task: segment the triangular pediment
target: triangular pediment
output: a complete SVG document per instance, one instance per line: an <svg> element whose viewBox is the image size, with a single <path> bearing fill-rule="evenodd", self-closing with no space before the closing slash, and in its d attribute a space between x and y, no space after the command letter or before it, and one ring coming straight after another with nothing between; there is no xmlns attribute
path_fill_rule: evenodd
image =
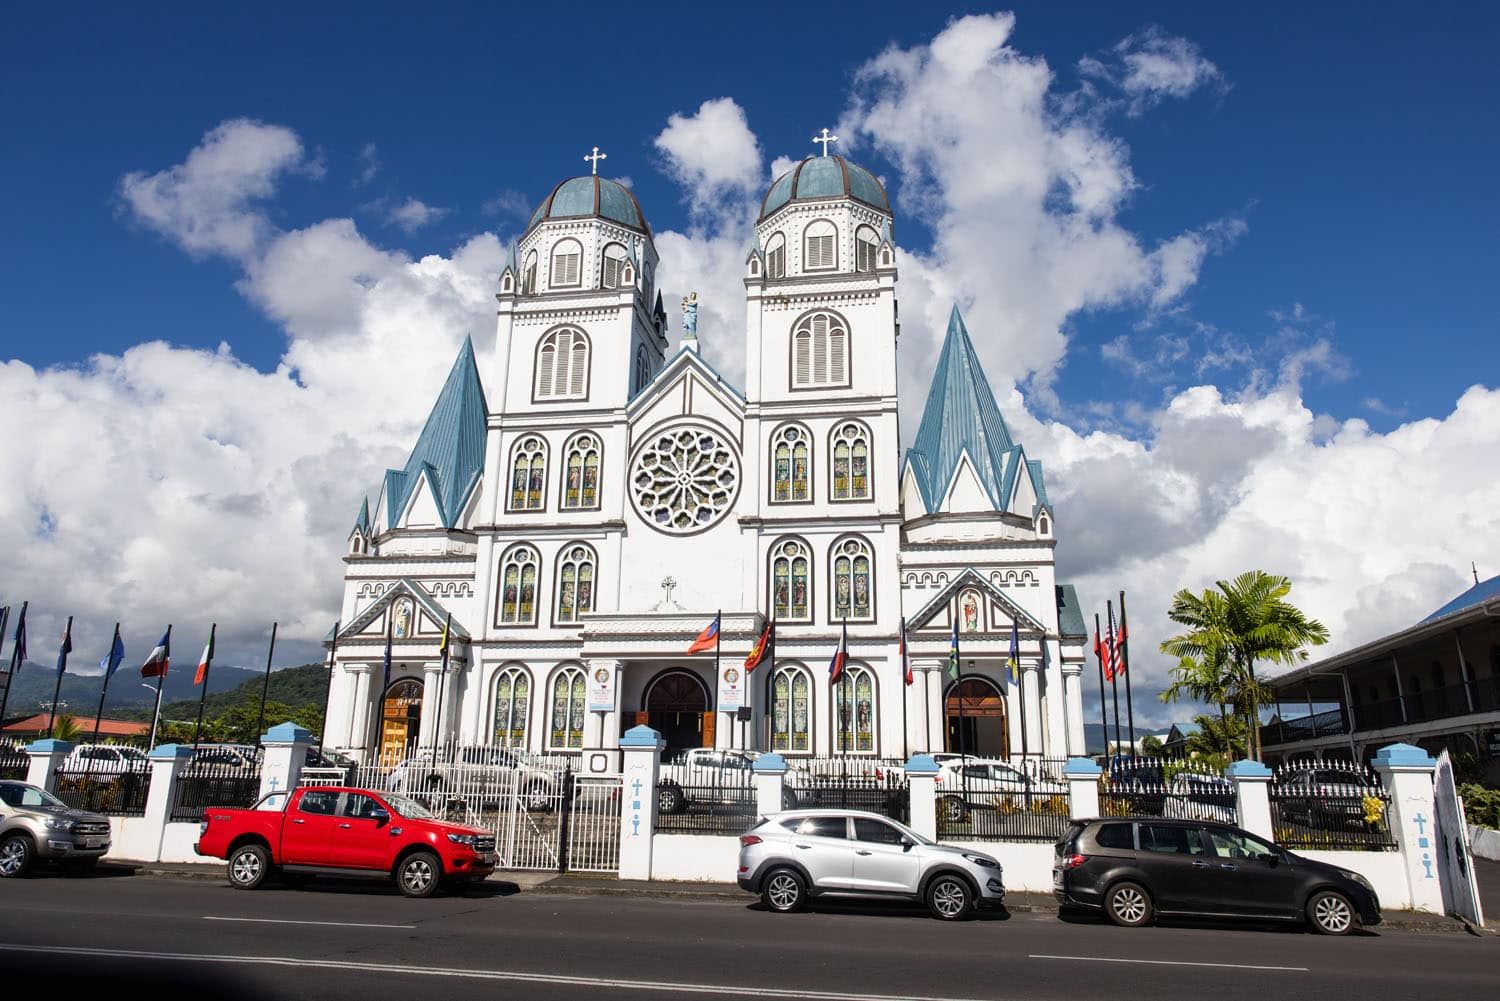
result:
<svg viewBox="0 0 1500 1001"><path fill-rule="evenodd" d="M990 601L994 616L992 628L1007 628L1013 620L1023 632L1046 634L1046 627L989 581L972 568L968 568L951 580L916 613L907 620L908 630L928 629L930 623L941 621L944 626L950 626L949 609L955 597L965 590L976 590Z"/></svg>
<svg viewBox="0 0 1500 1001"><path fill-rule="evenodd" d="M393 610L400 612L396 602L407 600L411 602L406 635L401 637L394 636L399 621L391 623L394 642L408 642L417 637L440 635L443 623L449 619L450 610L410 578L399 578L339 632L338 639L367 638L373 635L383 637L386 633L387 621ZM456 617L452 619L452 638L456 641L467 641L471 636Z"/></svg>

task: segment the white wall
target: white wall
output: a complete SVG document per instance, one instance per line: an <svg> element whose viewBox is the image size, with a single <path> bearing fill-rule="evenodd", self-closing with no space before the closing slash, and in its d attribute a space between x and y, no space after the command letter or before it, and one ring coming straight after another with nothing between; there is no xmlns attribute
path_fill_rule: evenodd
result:
<svg viewBox="0 0 1500 1001"><path fill-rule="evenodd" d="M653 841L652 878L664 880L699 881L731 883L737 878L739 843L737 836L678 835L656 834Z"/></svg>
<svg viewBox="0 0 1500 1001"><path fill-rule="evenodd" d="M1356 872L1368 879L1375 888L1383 911L1412 909L1412 903L1401 853L1395 852L1310 850L1294 852L1295 854Z"/></svg>
<svg viewBox="0 0 1500 1001"><path fill-rule="evenodd" d="M1492 830L1474 825L1469 825L1468 829L1473 853L1477 857L1491 860L1500 861L1500 831Z"/></svg>
<svg viewBox="0 0 1500 1001"><path fill-rule="evenodd" d="M155 861L159 849L160 825L143 817L123 817L113 816L109 818L111 830L111 847L105 858L109 860Z"/></svg>
<svg viewBox="0 0 1500 1001"><path fill-rule="evenodd" d="M942 841L943 845L970 849L990 855L999 861L1002 867L1002 882L1008 892L1052 893L1052 875L1054 848L1052 843L1048 842Z"/></svg>

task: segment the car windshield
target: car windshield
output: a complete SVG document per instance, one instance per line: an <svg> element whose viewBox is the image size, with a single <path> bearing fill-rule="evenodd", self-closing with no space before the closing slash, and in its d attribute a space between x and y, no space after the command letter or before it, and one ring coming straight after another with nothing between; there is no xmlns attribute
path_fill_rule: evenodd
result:
<svg viewBox="0 0 1500 1001"><path fill-rule="evenodd" d="M7 805L17 808L29 808L42 807L68 809L65 803L42 788L22 783L0 783L0 799Z"/></svg>
<svg viewBox="0 0 1500 1001"><path fill-rule="evenodd" d="M436 819L435 815L419 803L403 796L386 794L385 798L390 806L401 816L410 819Z"/></svg>
<svg viewBox="0 0 1500 1001"><path fill-rule="evenodd" d="M137 748L126 746L122 746L117 749L121 756L128 760L148 760L146 754Z"/></svg>

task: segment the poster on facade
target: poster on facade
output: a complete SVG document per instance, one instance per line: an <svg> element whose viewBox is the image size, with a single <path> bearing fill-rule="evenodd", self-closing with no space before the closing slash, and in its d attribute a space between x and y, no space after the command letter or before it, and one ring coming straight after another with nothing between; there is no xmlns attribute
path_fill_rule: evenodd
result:
<svg viewBox="0 0 1500 1001"><path fill-rule="evenodd" d="M606 666L597 664L590 670L587 688L587 698L588 710L592 712L609 712L615 709L616 672Z"/></svg>
<svg viewBox="0 0 1500 1001"><path fill-rule="evenodd" d="M740 665L731 663L721 667L718 688L717 710L721 712L736 712L744 702L743 691L743 670Z"/></svg>

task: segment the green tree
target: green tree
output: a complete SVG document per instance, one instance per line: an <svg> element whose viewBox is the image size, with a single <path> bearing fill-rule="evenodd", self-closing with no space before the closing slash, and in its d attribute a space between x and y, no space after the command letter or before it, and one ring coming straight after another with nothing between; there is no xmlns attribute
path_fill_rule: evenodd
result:
<svg viewBox="0 0 1500 1001"><path fill-rule="evenodd" d="M1144 756L1159 757L1163 754L1165 749L1162 741L1154 735L1146 735L1141 742L1141 752Z"/></svg>
<svg viewBox="0 0 1500 1001"><path fill-rule="evenodd" d="M56 717L52 730L52 735L54 739L78 743L82 730L77 720L72 714L64 714Z"/></svg>
<svg viewBox="0 0 1500 1001"><path fill-rule="evenodd" d="M1255 677L1256 663L1292 664L1308 659L1307 646L1326 643L1330 634L1325 626L1285 600L1292 586L1289 578L1254 569L1196 595L1186 589L1177 592L1167 615L1187 630L1162 642L1160 650L1179 659L1179 670L1184 659L1193 661L1198 681L1217 674L1220 688L1244 721L1246 756L1259 761L1260 749L1258 720L1260 706L1271 698L1269 690Z"/></svg>

